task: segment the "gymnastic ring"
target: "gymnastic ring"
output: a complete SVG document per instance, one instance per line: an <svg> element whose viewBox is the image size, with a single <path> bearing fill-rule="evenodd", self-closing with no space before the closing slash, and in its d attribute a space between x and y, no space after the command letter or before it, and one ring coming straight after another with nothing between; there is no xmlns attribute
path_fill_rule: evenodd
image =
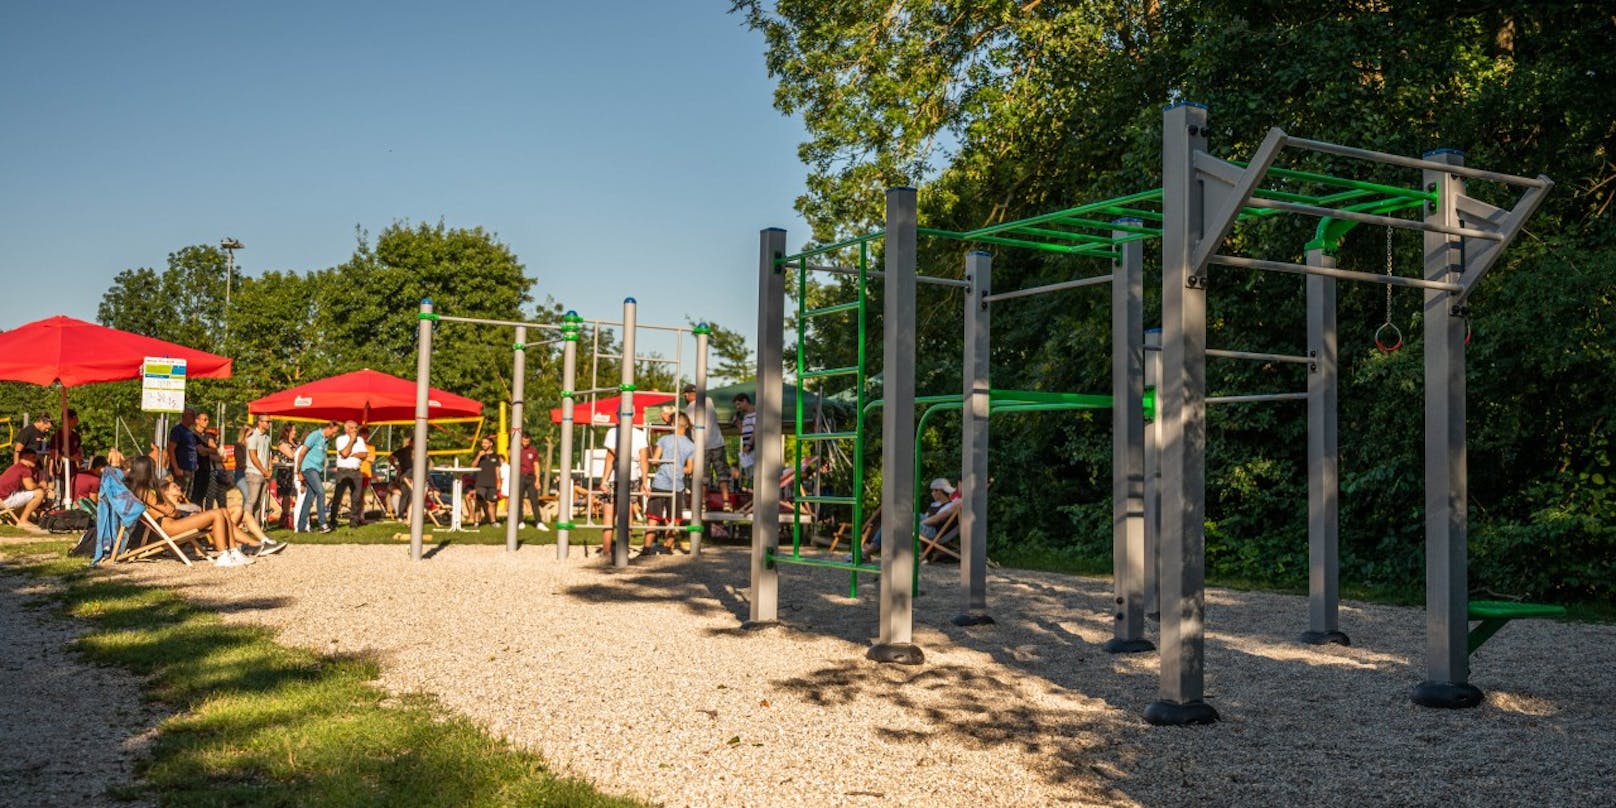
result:
<svg viewBox="0 0 1616 808"><path fill-rule="evenodd" d="M1374 335L1374 340L1377 347L1384 352L1389 353L1399 350L1404 344L1403 336L1399 328L1388 320L1378 328ZM1383 334L1389 328L1396 339L1389 344L1383 339Z"/></svg>

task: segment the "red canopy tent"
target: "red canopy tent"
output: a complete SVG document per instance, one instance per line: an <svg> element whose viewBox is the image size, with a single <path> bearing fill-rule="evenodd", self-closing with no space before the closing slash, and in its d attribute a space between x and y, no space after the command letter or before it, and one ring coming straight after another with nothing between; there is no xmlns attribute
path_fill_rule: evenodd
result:
<svg viewBox="0 0 1616 808"><path fill-rule="evenodd" d="M574 410L574 423L595 426L612 426L617 424L621 395L598 399L592 404L586 400L575 401ZM636 392L633 399L634 413L634 425L644 425L644 412L649 407L656 406L674 401L676 394L646 391ZM558 407L550 410L551 422L559 424L562 420L562 409Z"/></svg>
<svg viewBox="0 0 1616 808"><path fill-rule="evenodd" d="M312 382L260 398L247 404L251 413L303 421L354 420L371 425L408 424L415 422L416 382L369 369L365 369ZM481 419L482 403L431 387L428 394L428 420L435 422L474 421Z"/></svg>
<svg viewBox="0 0 1616 808"><path fill-rule="evenodd" d="M0 381L18 381L43 386L61 384L62 430L67 430L67 388L89 384L141 379L144 371L143 362L146 357L180 358L186 361L186 378L229 378L232 373L232 359L147 336L62 316L55 316L26 324L0 334ZM64 501L69 488L64 486Z"/></svg>

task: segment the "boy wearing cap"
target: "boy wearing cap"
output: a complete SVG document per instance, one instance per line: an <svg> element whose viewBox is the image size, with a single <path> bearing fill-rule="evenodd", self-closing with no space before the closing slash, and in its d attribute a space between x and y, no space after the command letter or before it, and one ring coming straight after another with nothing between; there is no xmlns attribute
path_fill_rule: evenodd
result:
<svg viewBox="0 0 1616 808"><path fill-rule="evenodd" d="M928 506L925 517L921 520L920 533L923 538L934 538L956 504L956 500L952 499L955 489L946 478L936 478L930 484L930 491L933 502Z"/></svg>

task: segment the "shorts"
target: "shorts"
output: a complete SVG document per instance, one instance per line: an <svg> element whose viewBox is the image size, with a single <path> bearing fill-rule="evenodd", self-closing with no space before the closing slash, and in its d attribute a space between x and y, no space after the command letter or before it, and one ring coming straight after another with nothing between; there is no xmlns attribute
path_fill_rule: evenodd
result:
<svg viewBox="0 0 1616 808"><path fill-rule="evenodd" d="M705 456L705 473L712 476L722 484L727 484L731 476L725 448L721 446L708 449Z"/></svg>
<svg viewBox="0 0 1616 808"><path fill-rule="evenodd" d="M608 483L595 492L595 499L599 502L606 504L611 504L615 502L616 487L615 483ZM630 489L630 499L640 490L641 483L640 478L636 477L631 480Z"/></svg>
<svg viewBox="0 0 1616 808"><path fill-rule="evenodd" d="M674 521L672 515L682 515L685 508L688 503L688 497L685 491L678 492L677 496L667 496L673 492L661 489L652 488L647 511L649 518L653 521L669 522Z"/></svg>
<svg viewBox="0 0 1616 808"><path fill-rule="evenodd" d="M37 489L33 491L21 489L5 498L3 503L5 507L13 509L21 508L26 505L35 497Z"/></svg>
<svg viewBox="0 0 1616 808"><path fill-rule="evenodd" d="M497 486L476 486L474 489L475 495L480 499L486 501L496 501L499 495L499 491Z"/></svg>

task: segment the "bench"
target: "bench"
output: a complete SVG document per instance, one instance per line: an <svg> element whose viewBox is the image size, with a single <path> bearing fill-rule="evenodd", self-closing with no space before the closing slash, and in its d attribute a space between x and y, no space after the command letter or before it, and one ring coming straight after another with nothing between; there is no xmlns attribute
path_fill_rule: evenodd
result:
<svg viewBox="0 0 1616 808"><path fill-rule="evenodd" d="M1511 620L1560 617L1566 614L1565 608L1555 605L1500 601L1471 601L1468 605L1468 616L1470 620L1480 622L1468 633L1468 653L1472 654Z"/></svg>

